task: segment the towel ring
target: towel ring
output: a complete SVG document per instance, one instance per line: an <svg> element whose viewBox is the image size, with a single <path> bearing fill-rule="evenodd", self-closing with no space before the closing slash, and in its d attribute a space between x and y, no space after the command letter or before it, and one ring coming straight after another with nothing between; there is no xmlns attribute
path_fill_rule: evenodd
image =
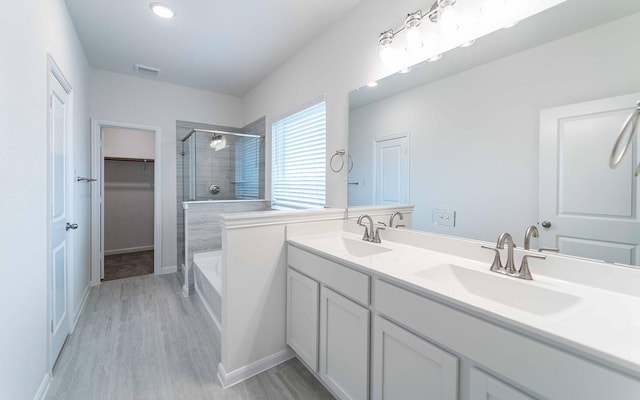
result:
<svg viewBox="0 0 640 400"><path fill-rule="evenodd" d="M335 173L341 172L344 167L345 162L344 160L344 156L346 153L344 149L339 149L341 150L336 150L336 151L332 156L330 160L330 169ZM334 158L335 160L337 156L340 161L340 165L339 166L334 168Z"/></svg>
<svg viewBox="0 0 640 400"><path fill-rule="evenodd" d="M349 153L348 158L348 172L351 172L353 168L354 164L354 162L352 157Z"/></svg>

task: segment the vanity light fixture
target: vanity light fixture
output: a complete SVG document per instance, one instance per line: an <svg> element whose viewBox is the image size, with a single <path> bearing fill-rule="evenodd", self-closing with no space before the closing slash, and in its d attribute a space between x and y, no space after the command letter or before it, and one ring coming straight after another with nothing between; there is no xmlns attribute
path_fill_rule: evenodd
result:
<svg viewBox="0 0 640 400"><path fill-rule="evenodd" d="M457 0L436 0L426 12L418 10L407 15L402 26L395 30L391 29L381 33L378 39L378 50L380 60L386 65L394 66L402 63L404 60L403 56L412 55L424 51L425 46L423 40L422 23L424 19L438 25L440 31L443 36L450 35L459 29L459 23L454 6ZM405 35L404 40L404 48L396 50L393 46L395 37L402 33Z"/></svg>
<svg viewBox="0 0 640 400"><path fill-rule="evenodd" d="M414 11L405 17L403 25L396 29L390 29L381 33L378 38L378 54L382 63L389 67L399 70L407 65L406 61L425 60L433 62L439 60L442 56L442 50L451 44L461 43L458 47L468 47L475 43L475 39L471 34L479 20L491 20L495 17L503 18L506 14L511 15L511 11L516 5L516 0L482 0L478 6L463 4L458 11L457 1L464 1L468 2L473 0L434 0L428 9ZM398 43L398 35L404 35L403 40ZM518 17L514 16L514 23L508 26L516 25Z"/></svg>
<svg viewBox="0 0 640 400"><path fill-rule="evenodd" d="M150 4L150 8L153 12L153 13L162 18L169 19L173 18L175 15L174 11L164 4L156 2Z"/></svg>

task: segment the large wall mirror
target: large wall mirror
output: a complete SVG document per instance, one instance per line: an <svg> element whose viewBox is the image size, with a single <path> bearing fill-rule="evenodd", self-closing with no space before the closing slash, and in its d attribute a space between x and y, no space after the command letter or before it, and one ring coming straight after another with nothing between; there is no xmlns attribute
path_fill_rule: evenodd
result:
<svg viewBox="0 0 640 400"><path fill-rule="evenodd" d="M609 156L621 126L640 98L640 2L636 0L570 0L517 24L479 39L473 46L447 52L440 61L415 65L410 72L386 77L374 88L364 87L350 92L349 151L354 163L349 175L348 207L383 204L408 203L415 206L411 221L413 229L494 242L501 232L511 232L519 248L523 245L525 230L535 224L541 235L532 241L531 248L556 247L564 254L630 265L640 265L639 179L633 176L639 153L638 138L620 168L609 169ZM434 209L455 212L455 226L434 224ZM383 194L384 180L394 183L385 187L394 192L390 197Z"/></svg>

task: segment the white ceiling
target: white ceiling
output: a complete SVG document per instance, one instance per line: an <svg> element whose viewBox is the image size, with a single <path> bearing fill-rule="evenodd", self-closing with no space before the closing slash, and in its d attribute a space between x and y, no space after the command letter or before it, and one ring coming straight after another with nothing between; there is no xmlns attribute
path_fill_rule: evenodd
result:
<svg viewBox="0 0 640 400"><path fill-rule="evenodd" d="M167 20L157 17L150 11L149 4L155 0L65 0L91 67L126 74L134 75L133 65L137 63L161 69L158 80L237 96L242 96L315 37L358 4L362 0L181 0L157 0L170 6L177 13L173 19Z"/></svg>

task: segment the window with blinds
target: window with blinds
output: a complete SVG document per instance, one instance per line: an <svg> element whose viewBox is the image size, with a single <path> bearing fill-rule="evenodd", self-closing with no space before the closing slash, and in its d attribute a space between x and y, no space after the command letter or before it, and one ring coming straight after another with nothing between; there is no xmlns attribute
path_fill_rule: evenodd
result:
<svg viewBox="0 0 640 400"><path fill-rule="evenodd" d="M274 207L299 209L312 208L321 208L325 206L326 170L325 166L326 148L326 102L322 101L307 108L277 121L272 125L272 198Z"/></svg>

